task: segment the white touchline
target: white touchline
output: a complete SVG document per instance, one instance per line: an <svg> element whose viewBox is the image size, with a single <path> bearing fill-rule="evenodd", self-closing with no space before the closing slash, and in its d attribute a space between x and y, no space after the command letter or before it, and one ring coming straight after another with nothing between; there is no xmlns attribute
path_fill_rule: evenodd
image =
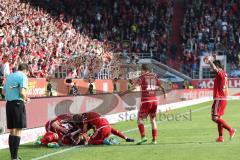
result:
<svg viewBox="0 0 240 160"><path fill-rule="evenodd" d="M38 160L50 157L54 155L63 153L68 151L73 150L77 148L82 148L87 146L81 145L77 146L76 146L65 149L55 152L47 154L46 155L31 159L34 160ZM205 106L198 109L193 110L192 113L197 112L203 110L207 108L210 108L210 104L209 106ZM138 130L138 128L134 128L126 131L123 131L123 133L127 133L132 132ZM165 120L161 121L157 121L158 124L160 124L168 121L167 120L166 118ZM151 126L150 124L148 125L144 126L147 128ZM186 112L182 114L188 113L189 112Z"/></svg>

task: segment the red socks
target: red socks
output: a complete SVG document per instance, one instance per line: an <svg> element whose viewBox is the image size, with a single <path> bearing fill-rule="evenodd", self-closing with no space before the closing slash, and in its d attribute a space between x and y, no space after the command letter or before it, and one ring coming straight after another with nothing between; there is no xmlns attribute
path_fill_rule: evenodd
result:
<svg viewBox="0 0 240 160"><path fill-rule="evenodd" d="M55 142L55 140L54 133L48 132L47 132L41 140L41 143L46 145L51 142Z"/></svg>
<svg viewBox="0 0 240 160"><path fill-rule="evenodd" d="M126 139L126 136L121 132L113 128L111 128L111 133L117 136L123 138L121 139Z"/></svg>
<svg viewBox="0 0 240 160"><path fill-rule="evenodd" d="M141 137L145 137L145 133L144 126L143 124L139 124L138 126L140 133ZM154 141L157 139L157 129L152 129L152 137Z"/></svg>
<svg viewBox="0 0 240 160"><path fill-rule="evenodd" d="M228 125L227 124L224 120L219 118L219 119L216 120L217 124L222 126L222 127L226 129L230 132L232 128Z"/></svg>
<svg viewBox="0 0 240 160"><path fill-rule="evenodd" d="M152 131L152 135L153 141L155 141L157 137L157 129L153 129Z"/></svg>
<svg viewBox="0 0 240 160"><path fill-rule="evenodd" d="M143 124L139 124L138 126L140 133L141 137L145 137L145 133L144 126Z"/></svg>
<svg viewBox="0 0 240 160"><path fill-rule="evenodd" d="M223 128L221 124L218 124L218 129L219 137L222 137L223 135Z"/></svg>

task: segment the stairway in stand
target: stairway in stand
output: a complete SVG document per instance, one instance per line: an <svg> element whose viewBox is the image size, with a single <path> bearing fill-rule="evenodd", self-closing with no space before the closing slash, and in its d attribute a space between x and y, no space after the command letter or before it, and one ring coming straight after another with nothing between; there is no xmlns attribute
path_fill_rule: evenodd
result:
<svg viewBox="0 0 240 160"><path fill-rule="evenodd" d="M168 65L174 68L175 69L179 70L180 66L179 61L177 59L181 54L182 50L181 49L181 38L180 36L181 28L184 16L184 0L175 0L174 3L173 12L174 14L172 18L172 33L170 39L169 51L169 55L171 58L171 60L168 61ZM177 49L176 54L175 56L172 55L171 51L171 47L174 43L175 44ZM173 60L172 57L176 57L175 58L175 60Z"/></svg>

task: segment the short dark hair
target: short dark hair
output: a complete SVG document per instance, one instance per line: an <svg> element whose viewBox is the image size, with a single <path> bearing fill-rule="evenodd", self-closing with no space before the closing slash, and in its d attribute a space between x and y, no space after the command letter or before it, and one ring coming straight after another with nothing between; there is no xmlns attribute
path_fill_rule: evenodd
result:
<svg viewBox="0 0 240 160"><path fill-rule="evenodd" d="M149 69L147 65L148 64L142 64L141 69L144 71L149 71Z"/></svg>
<svg viewBox="0 0 240 160"><path fill-rule="evenodd" d="M223 69L223 67L220 61L221 60L214 60L213 62L215 66L217 66L219 68Z"/></svg>
<svg viewBox="0 0 240 160"><path fill-rule="evenodd" d="M82 115L80 114L74 114L73 117L73 121L76 121L77 122L82 120Z"/></svg>
<svg viewBox="0 0 240 160"><path fill-rule="evenodd" d="M24 63L20 64L19 63L18 70L21 71L25 70L28 71L29 69L28 64Z"/></svg>

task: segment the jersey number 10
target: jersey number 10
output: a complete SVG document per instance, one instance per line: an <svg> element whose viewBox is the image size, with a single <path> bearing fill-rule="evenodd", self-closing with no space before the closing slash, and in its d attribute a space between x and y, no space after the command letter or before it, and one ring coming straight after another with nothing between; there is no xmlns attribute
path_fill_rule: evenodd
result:
<svg viewBox="0 0 240 160"><path fill-rule="evenodd" d="M147 85L147 90L155 90L156 88L156 80L154 79L146 79Z"/></svg>

